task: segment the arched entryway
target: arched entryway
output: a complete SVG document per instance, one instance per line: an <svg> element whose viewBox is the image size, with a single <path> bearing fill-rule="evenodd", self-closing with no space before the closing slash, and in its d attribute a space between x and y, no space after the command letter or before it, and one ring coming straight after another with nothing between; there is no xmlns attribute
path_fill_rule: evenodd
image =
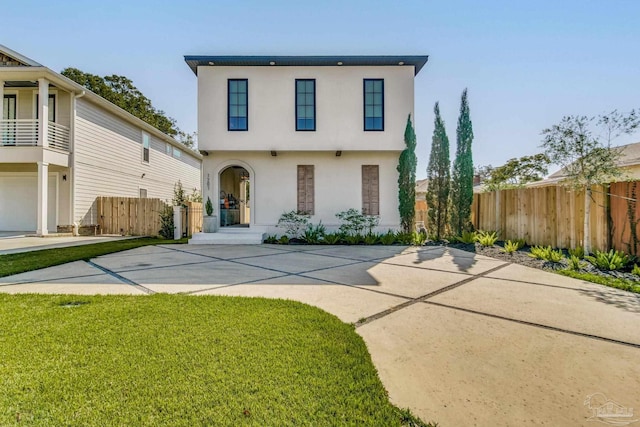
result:
<svg viewBox="0 0 640 427"><path fill-rule="evenodd" d="M219 172L219 193L220 227L248 227L251 222L251 176L248 170L242 166L236 165L232 165L226 167Z"/></svg>

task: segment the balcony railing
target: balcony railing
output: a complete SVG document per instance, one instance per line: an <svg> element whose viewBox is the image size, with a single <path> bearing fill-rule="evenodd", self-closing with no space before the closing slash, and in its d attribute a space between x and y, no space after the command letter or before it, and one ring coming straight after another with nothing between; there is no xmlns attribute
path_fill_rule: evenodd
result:
<svg viewBox="0 0 640 427"><path fill-rule="evenodd" d="M17 146L22 147L27 147L38 146L38 138L40 129L39 120L35 119L11 119L7 120L0 120L0 146L5 147ZM48 122L48 136L47 140L50 147L56 149L65 151L69 151L70 132L68 127L52 122Z"/></svg>

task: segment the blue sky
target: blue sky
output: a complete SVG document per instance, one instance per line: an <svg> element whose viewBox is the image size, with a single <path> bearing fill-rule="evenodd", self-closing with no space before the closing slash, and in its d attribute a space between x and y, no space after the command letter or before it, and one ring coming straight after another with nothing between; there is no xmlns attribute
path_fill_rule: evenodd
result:
<svg viewBox="0 0 640 427"><path fill-rule="evenodd" d="M468 86L474 132L474 163L500 165L510 158L539 152L540 132L569 114L593 115L615 109L626 111L640 107L640 0L488 1L299 1L179 1L153 0L114 2L9 0L2 2L1 43L57 71L70 65L97 75L118 74L131 78L139 89L187 131L196 131L196 79L183 60L184 54L428 54L431 58L416 80L415 122L418 139L418 178L425 177L433 128L433 104L439 100L451 145L452 158L455 151L455 131L461 91ZM640 135L615 141L619 144L640 141Z"/></svg>

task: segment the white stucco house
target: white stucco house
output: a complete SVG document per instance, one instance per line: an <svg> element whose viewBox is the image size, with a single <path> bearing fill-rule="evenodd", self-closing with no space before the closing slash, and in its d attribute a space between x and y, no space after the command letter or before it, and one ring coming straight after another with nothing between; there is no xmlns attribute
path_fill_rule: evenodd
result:
<svg viewBox="0 0 640 427"><path fill-rule="evenodd" d="M26 231L44 235L56 231L58 225L96 224L95 199L99 196L142 197L172 199L174 184L180 179L185 189L200 188L200 169L202 156L186 148L170 137L71 80L20 54L0 45L0 185L0 231Z"/></svg>
<svg viewBox="0 0 640 427"><path fill-rule="evenodd" d="M185 56L185 61L198 78L198 124L199 148L203 155L203 199L210 197L221 220L219 232L253 233L257 244L263 233L284 233L275 227L282 213L293 210L308 212L314 225L321 221L329 230L340 226L335 213L352 208L380 217L380 229L399 228L400 222L398 208L397 167L399 155L404 148L403 136L408 115L414 113L414 79L427 62L428 56ZM216 241L215 232L194 235L192 243Z"/></svg>

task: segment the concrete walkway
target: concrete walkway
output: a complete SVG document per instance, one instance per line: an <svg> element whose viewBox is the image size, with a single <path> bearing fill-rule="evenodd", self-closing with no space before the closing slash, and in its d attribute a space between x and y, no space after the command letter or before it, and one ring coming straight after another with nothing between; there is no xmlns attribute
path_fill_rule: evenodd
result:
<svg viewBox="0 0 640 427"><path fill-rule="evenodd" d="M594 409L610 400L626 408L640 408L640 296L457 250L438 247L408 248L403 247L291 246L203 246L171 245L140 248L102 257L0 279L0 291L9 292L150 294L156 292L289 298L316 306L356 325L356 331L365 339L375 364L392 401L402 407L409 407L426 421L433 420L445 426L599 425L588 420ZM636 409L631 421L640 418L640 409Z"/></svg>
<svg viewBox="0 0 640 427"><path fill-rule="evenodd" d="M46 237L33 237L21 232L0 232L0 255L15 253L28 252L37 250L57 248L82 245L117 240L128 239L133 237L117 236L56 236L54 233Z"/></svg>

